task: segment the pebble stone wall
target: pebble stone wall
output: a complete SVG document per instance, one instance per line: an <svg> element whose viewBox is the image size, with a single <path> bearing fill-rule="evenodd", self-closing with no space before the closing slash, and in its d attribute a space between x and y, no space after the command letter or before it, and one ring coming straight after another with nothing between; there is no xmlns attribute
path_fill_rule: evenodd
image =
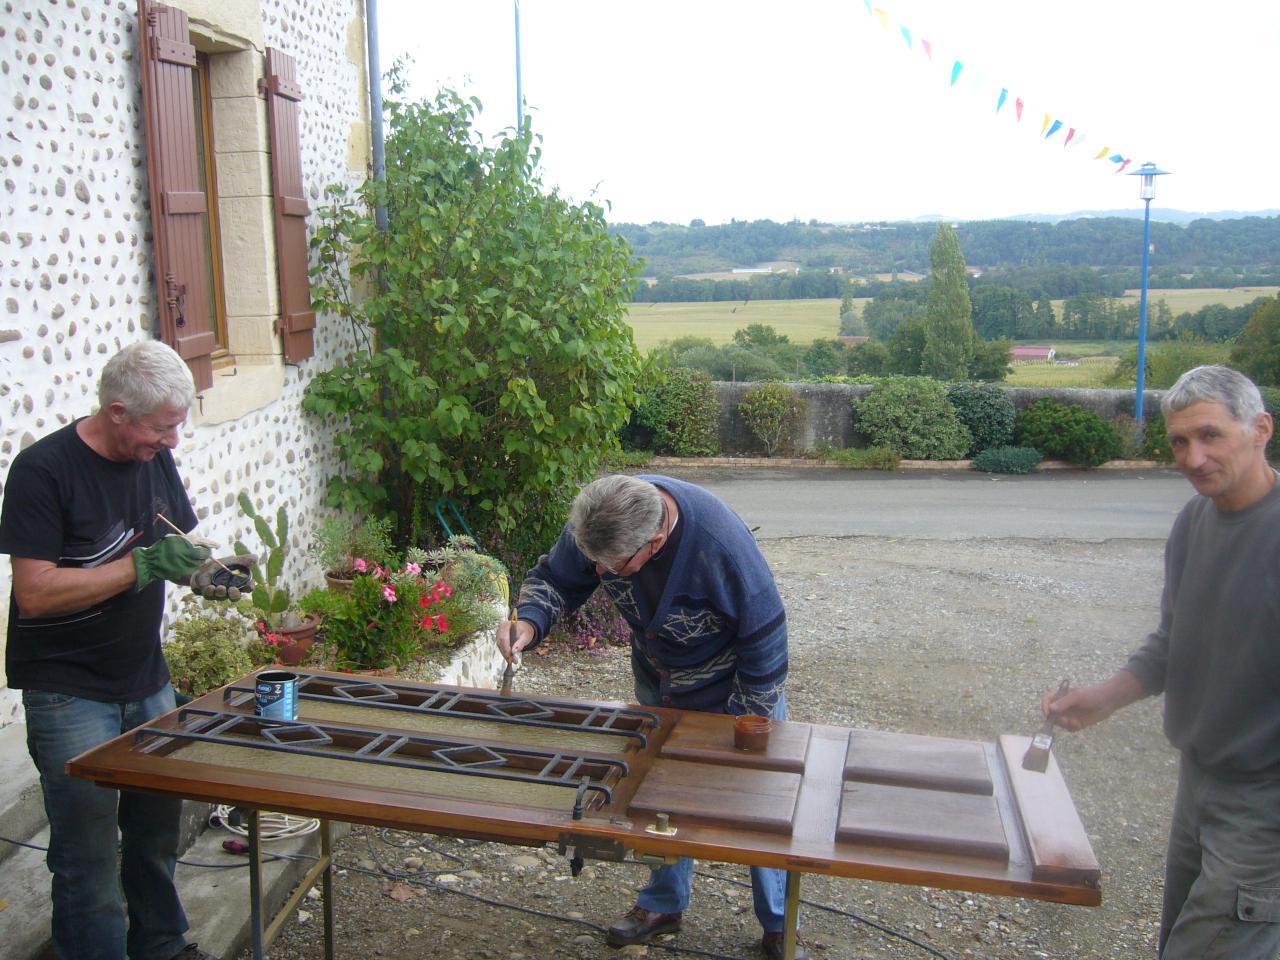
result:
<svg viewBox="0 0 1280 960"><path fill-rule="evenodd" d="M151 335L154 321L150 231L134 0L3 0L0 9L0 250L0 478L5 477L14 455L36 439L93 410L98 376L105 361L125 344ZM299 401L307 381L350 349L350 341L334 318L320 317L316 332L316 355L298 366L284 366L284 388L276 400L232 422L185 428L175 455L200 521L199 532L229 545L239 536L252 546L258 540L234 502L239 491L248 490L260 513L270 517L285 504L292 526L286 576L299 592L320 577L304 549L321 514L325 479L335 469L328 426L302 414ZM328 183L358 184L366 170L352 170L352 130L366 130L357 147L367 144L367 99L361 0L264 0L261 6L263 39L296 58L305 97L300 106L304 183L314 211ZM0 725L21 718L20 698L0 678ZM10 581L8 564L0 561L0 615L7 616ZM175 611L179 588L170 588L170 617Z"/></svg>

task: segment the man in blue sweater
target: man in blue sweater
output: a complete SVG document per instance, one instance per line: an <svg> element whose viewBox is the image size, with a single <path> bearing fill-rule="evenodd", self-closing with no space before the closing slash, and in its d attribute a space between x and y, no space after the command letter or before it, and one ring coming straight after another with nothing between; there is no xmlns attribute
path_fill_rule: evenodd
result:
<svg viewBox="0 0 1280 960"><path fill-rule="evenodd" d="M1167 857L1159 952L1162 960L1218 959L1273 960L1280 954L1280 592L1280 486L1265 453L1274 427L1256 386L1241 374L1221 366L1205 366L1186 372L1161 401L1175 462L1198 492L1176 518L1165 551L1165 580L1159 626L1116 674L1102 683L1043 701L1044 712L1067 730L1080 730L1104 719L1119 708L1147 696L1164 694L1164 733L1182 755Z"/></svg>
<svg viewBox="0 0 1280 960"><path fill-rule="evenodd" d="M632 662L637 702L648 705L786 719L785 683L788 668L786 615L770 570L745 523L721 501L698 486L667 477L614 475L596 481L583 488L572 505L569 523L549 553L541 557L520 588L516 628L507 623L500 628L497 642L505 658L537 645L560 617L582 605L601 585L632 629ZM606 942L615 947L648 942L656 934L678 930L690 897L694 861L683 857L678 863L653 870L633 909L609 930ZM751 874L755 912L764 930L762 946L767 958L783 957L785 871L752 867ZM796 958L807 956L797 945Z"/></svg>

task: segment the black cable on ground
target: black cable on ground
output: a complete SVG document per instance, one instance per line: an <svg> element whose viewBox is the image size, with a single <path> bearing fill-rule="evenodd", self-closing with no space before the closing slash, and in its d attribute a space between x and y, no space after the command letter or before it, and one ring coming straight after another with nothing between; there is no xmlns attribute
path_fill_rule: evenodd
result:
<svg viewBox="0 0 1280 960"><path fill-rule="evenodd" d="M871 927L889 936L901 939L942 960L952 960L949 956L933 947L918 940L907 934L881 924L848 910L802 898L799 903L818 909L846 917ZM694 870L695 875L749 888L751 883L729 877L724 877L702 871Z"/></svg>

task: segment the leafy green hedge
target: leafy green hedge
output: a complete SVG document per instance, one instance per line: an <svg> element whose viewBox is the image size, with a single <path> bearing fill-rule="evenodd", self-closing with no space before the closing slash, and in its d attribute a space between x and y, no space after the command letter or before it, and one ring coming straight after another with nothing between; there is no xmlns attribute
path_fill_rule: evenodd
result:
<svg viewBox="0 0 1280 960"><path fill-rule="evenodd" d="M738 412L750 431L763 446L766 456L771 457L779 450L789 448L794 441L796 431L805 414L805 403L787 385L780 383L768 383L744 394L738 403Z"/></svg>
<svg viewBox="0 0 1280 960"><path fill-rule="evenodd" d="M970 432L973 439L967 455L972 456L985 449L1007 445L1013 437L1016 417L1016 412L1012 402L1001 388L992 384L954 383L947 389L947 399L954 408L960 420Z"/></svg>
<svg viewBox="0 0 1280 960"><path fill-rule="evenodd" d="M987 448L974 457L971 463L972 469L988 473L1023 474L1033 472L1043 459L1042 453L1031 447L1000 446Z"/></svg>
<svg viewBox="0 0 1280 960"><path fill-rule="evenodd" d="M855 428L870 440L871 445L889 447L906 459L962 459L973 442L969 431L960 421L953 406L947 401L946 386L928 377L893 377L886 379L861 400L853 403Z"/></svg>
<svg viewBox="0 0 1280 960"><path fill-rule="evenodd" d="M631 426L624 438L624 446L644 445L644 438L648 440L647 446L657 454L682 457L713 456L719 452L718 425L719 408L710 379L704 372L685 367L674 367L667 371L664 381L646 395L635 412Z"/></svg>
<svg viewBox="0 0 1280 960"><path fill-rule="evenodd" d="M1083 408L1066 405L1044 398L1018 413L1015 434L1019 445L1034 447L1048 457L1061 459L1069 463L1082 466L1097 466L1121 455L1121 441L1114 426L1097 414Z"/></svg>

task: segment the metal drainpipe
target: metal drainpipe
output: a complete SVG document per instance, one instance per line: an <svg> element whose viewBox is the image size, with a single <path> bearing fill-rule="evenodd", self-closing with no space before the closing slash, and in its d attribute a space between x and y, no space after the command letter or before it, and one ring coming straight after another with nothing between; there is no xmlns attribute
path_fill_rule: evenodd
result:
<svg viewBox="0 0 1280 960"><path fill-rule="evenodd" d="M377 19L377 0L365 0L365 11L368 57L370 107L373 172L373 180L380 182L386 181L383 117ZM378 229L384 233L388 229L387 212L385 205L375 208L375 222Z"/></svg>

